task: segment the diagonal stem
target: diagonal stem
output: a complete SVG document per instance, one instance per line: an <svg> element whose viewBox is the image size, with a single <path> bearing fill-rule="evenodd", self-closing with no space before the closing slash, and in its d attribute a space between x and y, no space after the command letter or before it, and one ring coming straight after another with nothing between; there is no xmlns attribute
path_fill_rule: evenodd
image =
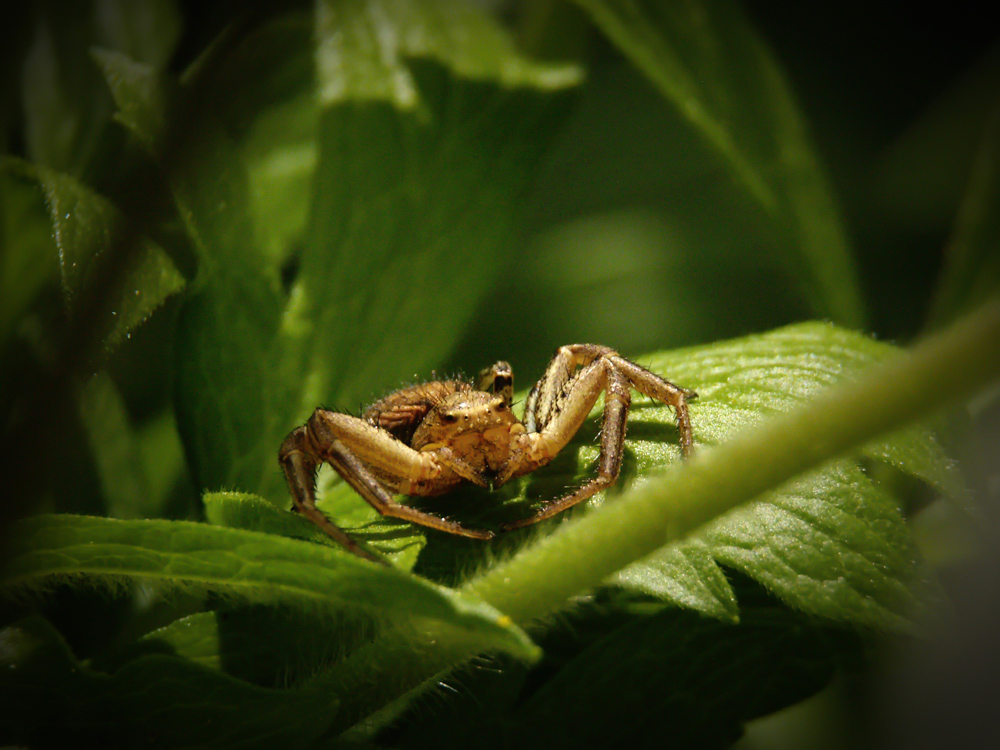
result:
<svg viewBox="0 0 1000 750"><path fill-rule="evenodd" d="M875 366L851 382L836 386L806 405L746 431L728 443L696 456L687 464L572 523L568 523L505 563L499 564L464 586L465 592L481 597L522 625L557 610L571 597L595 586L626 565L690 534L694 529L802 473L929 414L968 399L1000 377L1000 299L995 298L952 327Z"/></svg>

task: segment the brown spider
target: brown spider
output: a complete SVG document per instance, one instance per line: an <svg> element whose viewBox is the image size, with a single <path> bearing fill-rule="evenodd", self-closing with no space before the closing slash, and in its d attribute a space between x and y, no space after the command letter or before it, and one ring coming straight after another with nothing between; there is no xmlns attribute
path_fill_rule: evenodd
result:
<svg viewBox="0 0 1000 750"><path fill-rule="evenodd" d="M306 424L289 433L278 454L291 491L295 509L352 552L367 559L380 561L334 524L315 505L315 473L324 460L380 514L399 518L452 534L479 539L492 539L492 531L475 530L395 501L393 494L431 496L445 493L466 480L480 487L498 486L549 463L574 436L603 391L605 396L598 475L575 491L547 504L535 515L500 527L505 530L523 527L548 518L587 499L617 480L622 460L626 424L633 388L672 407L676 411L682 455L687 458L692 452L692 434L686 401L697 394L671 383L603 346L580 344L561 347L526 400L523 423L512 414L513 380L510 364L501 361L481 373L476 384L459 380L433 381L398 390L369 407L360 418L318 408Z"/></svg>

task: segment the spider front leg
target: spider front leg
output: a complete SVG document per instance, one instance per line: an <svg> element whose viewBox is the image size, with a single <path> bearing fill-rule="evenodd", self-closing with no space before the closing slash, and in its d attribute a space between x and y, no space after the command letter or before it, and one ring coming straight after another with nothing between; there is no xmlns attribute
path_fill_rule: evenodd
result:
<svg viewBox="0 0 1000 750"><path fill-rule="evenodd" d="M285 474L293 500L294 510L310 520L336 541L352 553L366 559L383 564L387 564L384 560L372 554L363 548L352 538L327 518L316 506L315 476L321 462L315 450L311 445L307 427L303 426L290 433L279 450L279 461Z"/></svg>
<svg viewBox="0 0 1000 750"><path fill-rule="evenodd" d="M528 431L522 466L515 469L514 475L526 473L551 460L575 435L603 391L605 398L597 476L575 491L547 505L535 515L503 526L505 530L521 528L549 518L585 500L614 483L620 472L632 388L673 408L676 412L682 453L686 459L694 448L686 400L697 395L693 392L679 387L626 359L610 348L596 345L582 344L562 347L528 397L525 420Z"/></svg>
<svg viewBox="0 0 1000 750"><path fill-rule="evenodd" d="M344 414L318 409L306 425L292 432L286 439L279 452L279 460L286 476L296 509L350 551L366 559L384 562L359 546L356 541L334 524L316 507L315 472L324 460L366 501L380 514L405 520L452 534L481 539L493 538L491 532L467 529L459 524L396 502L389 489L411 494L427 494L422 488L433 483L446 469L455 472L458 462L445 455L415 451L382 430L362 420Z"/></svg>

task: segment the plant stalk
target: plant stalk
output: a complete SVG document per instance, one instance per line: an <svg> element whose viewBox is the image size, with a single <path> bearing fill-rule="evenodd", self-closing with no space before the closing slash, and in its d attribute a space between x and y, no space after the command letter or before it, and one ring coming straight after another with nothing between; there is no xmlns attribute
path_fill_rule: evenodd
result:
<svg viewBox="0 0 1000 750"><path fill-rule="evenodd" d="M684 537L706 523L801 474L881 436L969 399L1000 376L1000 298L993 299L950 327L818 396L814 401L742 433L729 442L699 454L686 463L572 523L565 524L508 561L496 566L463 586L464 592L477 595L524 626L559 609L568 599L595 586L626 565Z"/></svg>

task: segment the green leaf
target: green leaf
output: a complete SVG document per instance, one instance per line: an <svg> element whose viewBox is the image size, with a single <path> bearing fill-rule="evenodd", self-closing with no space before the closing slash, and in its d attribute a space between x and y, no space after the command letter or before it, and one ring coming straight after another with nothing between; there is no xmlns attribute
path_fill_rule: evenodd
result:
<svg viewBox="0 0 1000 750"><path fill-rule="evenodd" d="M179 521L125 521L92 517L50 515L19 521L3 582L12 592L26 594L43 590L55 581L87 579L113 586L123 581L143 581L169 588L196 588L222 593L250 603L284 604L307 609L350 611L439 622L478 642L483 650L500 649L528 658L535 654L529 639L506 618L482 603L388 567L374 565L340 549L264 533Z"/></svg>
<svg viewBox="0 0 1000 750"><path fill-rule="evenodd" d="M139 642L142 646L153 645L167 647L170 652L190 662L212 669L221 670L223 658L216 612L199 612L192 615L180 618L166 626L157 629L143 636Z"/></svg>
<svg viewBox="0 0 1000 750"><path fill-rule="evenodd" d="M390 103L402 111L416 107L425 96L410 67L408 57L435 61L462 79L495 81L503 86L558 90L573 86L581 80L581 71L576 66L534 63L519 54L511 39L485 12L472 3L456 3L445 0L321 0L317 5L317 24L320 40L317 57L321 102L326 106L354 100L375 100Z"/></svg>
<svg viewBox="0 0 1000 750"><path fill-rule="evenodd" d="M424 537L413 525L382 517L346 485L339 482L336 492L321 490L322 496L317 505L363 544L373 547L393 561L393 566L400 570L411 570L425 542ZM312 523L296 513L280 510L262 498L242 493L207 493L203 498L207 520L217 525L281 535L336 546L329 536Z"/></svg>
<svg viewBox="0 0 1000 750"><path fill-rule="evenodd" d="M466 585L519 619L527 612L539 617L541 600L554 601L561 591L577 591L585 570L604 558L600 579L672 542L689 533L707 544L714 557L760 581L791 606L822 617L870 628L906 630L927 599L925 577L896 499L869 481L850 458L826 464L844 450L885 456L884 437L867 449L864 445L885 430L896 430L927 410L927 383L950 382L946 398L966 395L996 375L997 356L983 357L983 343L995 335L999 310L994 303L949 332L903 355L886 345L823 323L794 326L768 334L652 357L643 363L700 392L691 410L698 453L687 465L641 484L563 528ZM637 409L628 446L639 464L662 465L674 451L672 429L642 426L645 410ZM923 451L933 465L901 465L916 476L934 476L949 464L938 447ZM654 426L672 419L664 408L648 410ZM736 510L723 498L759 499L757 503ZM636 431L651 438L636 440Z"/></svg>
<svg viewBox="0 0 1000 750"><path fill-rule="evenodd" d="M994 48L975 61L954 71L954 77L927 91L925 97L913 103L922 109L900 124L906 126L881 148L866 180L872 203L868 210L875 213L884 229L878 236L878 243L885 246L883 252L891 252L908 238L923 235L930 237L935 244L953 227L961 205L973 184L970 180L989 160L991 128L995 128L995 111L1000 80L1000 60Z"/></svg>
<svg viewBox="0 0 1000 750"><path fill-rule="evenodd" d="M321 689L309 688L282 690L260 688L174 656L154 655L137 658L109 675L77 660L55 630L44 620L35 616L0 630L0 687L5 697L0 708L0 719L5 741L27 746L104 746L164 748L189 747L303 747L317 740L336 712L336 704Z"/></svg>
<svg viewBox="0 0 1000 750"><path fill-rule="evenodd" d="M888 493L849 458L771 492L758 503L720 519L684 543L669 546L611 576L608 582L722 619L738 620L737 600L719 564L742 571L793 606L817 616L871 627L904 628L928 594L923 581L924 573L896 496ZM805 323L754 336L637 358L645 367L699 393L690 406L697 452L707 452L760 421L808 402L827 387L849 379L894 352L894 347L828 324ZM652 481L658 472L679 462L674 413L669 408L639 397L632 403L622 475L617 486L587 503L592 510L617 501L617 495ZM552 499L595 475L600 405L565 451L572 455L529 477L496 513L508 521L519 504L519 515L530 514L529 501ZM958 499L960 485L950 461L928 428L917 427L866 448L862 454L926 482L950 501ZM546 523L553 527L565 519L558 518Z"/></svg>
<svg viewBox="0 0 1000 750"><path fill-rule="evenodd" d="M99 5L95 18L97 30L98 44L120 51L135 59L157 68L165 68L169 62L181 33L181 15L174 0L144 0L138 3L127 0L107 0Z"/></svg>
<svg viewBox="0 0 1000 750"><path fill-rule="evenodd" d="M856 451L879 436L897 430L936 409L943 409L975 394L1000 375L1000 351L993 344L1000 332L1000 302L994 300L937 336L930 337L906 353L893 353L853 379L815 395L812 402L768 419L689 461L682 471L672 471L548 536L506 563L498 564L463 587L498 605L518 621L541 616L562 605L568 597L592 587L626 565L692 533L710 521L847 452ZM890 572L882 577L888 597L878 603L892 609L897 588ZM928 406L928 384L948 383L948 389L936 392L932 406ZM886 627L899 626L894 612L879 625ZM843 567L836 554L830 560L834 569Z"/></svg>
<svg viewBox="0 0 1000 750"><path fill-rule="evenodd" d="M261 287L274 296L277 290L277 276L267 268L255 243L249 211L246 173L235 145L206 106L198 107L192 93L180 90L176 83L150 66L137 62L120 53L97 49L93 54L110 87L118 109L116 116L140 141L152 157L157 160L170 186L177 208L199 256L201 281L215 273L234 275L252 292Z"/></svg>
<svg viewBox="0 0 1000 750"><path fill-rule="evenodd" d="M741 626L727 625L668 609L636 619L584 649L501 719L498 727L478 728L477 736L486 737L484 747L660 747L667 733L672 747L726 747L740 736L743 722L806 698L827 683L832 676L839 657L835 636L820 629L808 627L786 611L756 611L747 613ZM634 716L636 706L644 707Z"/></svg>
<svg viewBox="0 0 1000 750"><path fill-rule="evenodd" d="M295 688L312 678L326 666L336 662L371 638L378 629L373 618L355 615L331 617L330 612L316 613L295 612L264 605L224 607L216 612L200 612L177 620L145 635L116 659L123 664L151 653L167 653L262 687Z"/></svg>
<svg viewBox="0 0 1000 750"><path fill-rule="evenodd" d="M183 288L185 282L173 262L160 247L145 237L137 237L124 226L124 218L114 205L71 178L42 169L39 174L48 202L59 253L64 291L72 311L77 294L95 294L94 285L109 281L113 286L104 285L101 291L109 301L102 313L110 319L107 346L114 346L145 320L165 299ZM115 262L125 264L126 270L112 275L107 266ZM136 248L122 247L122 242L135 242Z"/></svg>
<svg viewBox="0 0 1000 750"><path fill-rule="evenodd" d="M400 384L400 378L428 372L455 345L481 298L503 271L514 243L522 195L563 113L566 92L579 76L565 68L532 64L515 55L499 27L471 5L427 1L374 4L369 15L359 3L320 3L318 63L323 110L319 130L319 149L312 214L285 331L304 351L303 370L310 374L299 405L300 418L332 395L346 409Z"/></svg>
<svg viewBox="0 0 1000 750"><path fill-rule="evenodd" d="M255 221L254 226L263 251L277 262L283 262L293 249L301 245L307 223L317 156L316 134L319 111L312 95L307 94L269 108L254 120L244 141L244 151L248 167L251 207Z"/></svg>
<svg viewBox="0 0 1000 750"><path fill-rule="evenodd" d="M115 205L72 177L46 168L9 161L4 166L39 182L48 207L64 298L71 316L82 306L94 317L93 325L102 332L106 349L113 349L169 297L183 288L185 282L173 262L160 246L143 236L139 235Z"/></svg>
<svg viewBox="0 0 1000 750"><path fill-rule="evenodd" d="M25 133L29 158L36 163L78 177L86 171L103 170L104 166L96 162L105 154L104 132L111 112L110 102L98 72L86 59L88 51L96 45L126 53L135 59L158 68L164 67L173 53L180 31L180 16L173 0L148 0L138 3L119 0L107 0L99 3L78 3L71 6L56 4L35 8L33 38L22 73L23 104L26 116Z"/></svg>
<svg viewBox="0 0 1000 750"><path fill-rule="evenodd" d="M972 173L946 253L944 270L940 279L930 316L931 323L939 325L975 307L1000 290L1000 102L996 102L987 118L978 152L972 166Z"/></svg>
<svg viewBox="0 0 1000 750"><path fill-rule="evenodd" d="M346 406L399 383L399 376L430 368L457 339L482 294L502 268L495 255L510 235L513 206L547 138L555 108L551 81L510 75L510 60L494 54L492 80L471 84L452 71L406 59L425 98L422 110L402 112L387 104L343 101L322 114L313 203L298 275L286 304L277 290L277 264L287 252L273 247L262 253L249 223L254 219L245 170L233 145L210 115L187 121L187 100L203 101L204 92L181 89L121 55L100 52L97 57L113 90L121 118L160 163L199 255L199 276L179 320L177 404L180 428L200 488L238 487L278 500L286 494L272 456L285 433L333 395ZM311 168L308 104L295 105L306 130L271 134L269 157L282 158L282 144L290 144ZM402 38L418 40L427 28L404 4L379 21L380 37L392 30ZM321 24L320 39L339 34L366 11L361 5L344 7L335 27ZM480 33L463 12L442 11L449 24L459 24L444 38ZM424 315L440 299L440 268L451 270L448 313ZM288 182L260 183L261 152L252 150L258 189L286 187ZM412 331L398 322L424 317L418 347ZM296 236L295 218L281 222L278 238ZM523 79L537 87L506 90L504 83ZM228 79L248 88L256 84L231 71ZM340 62L361 69L365 61L349 56ZM301 167L295 176L300 188L307 176ZM523 70L543 71L521 62Z"/></svg>
<svg viewBox="0 0 1000 750"><path fill-rule="evenodd" d="M254 28L223 58L199 71L203 79L199 86L230 133L235 133L247 164L254 226L262 251L276 263L283 263L302 242L308 215L317 156L317 130L320 109L315 90L315 65L313 17L306 13L295 12L276 17Z"/></svg>
<svg viewBox="0 0 1000 750"><path fill-rule="evenodd" d="M189 117L191 103L174 84L151 69L116 53L95 53L119 106L119 119L137 136L162 169L199 259L198 276L179 318L176 350L178 373L177 410L178 422L198 484L202 488L238 487L254 490L277 487L279 476L275 463L268 461L288 428L292 385L276 365L275 339L280 321L281 303L277 272L259 250L253 234L246 171L237 148L208 110L199 109L197 118Z"/></svg>
<svg viewBox="0 0 1000 750"><path fill-rule="evenodd" d="M129 422L128 415L121 394L107 373L101 372L92 377L82 388L79 398L81 419L86 431L90 449L96 463L109 515L120 518L148 517L156 514L159 504L140 457L138 442ZM158 491L163 492L165 487L157 487Z"/></svg>
<svg viewBox="0 0 1000 750"><path fill-rule="evenodd" d="M720 619L738 620L737 599L720 565L746 573L791 606L820 617L872 628L905 629L932 593L900 505L906 502L873 479L855 460L847 458L768 493L757 503L714 522L689 541L665 548L613 575L608 582ZM847 380L896 351L894 347L825 323L806 323L755 336L639 358L644 366L700 393L690 406L698 452L704 452L763 420L806 403L829 386ZM598 407L558 460L509 491L483 499L483 491L469 490L449 506L468 525L486 527L530 513L529 501L554 499L568 487L580 485L593 475L597 457ZM679 460L674 413L666 407L638 398L633 403L620 485L587 503L593 509L615 502L617 494L642 485ZM961 484L950 461L929 429L920 425L872 444L860 453L869 460L884 463L925 483L949 503L961 498ZM378 522L378 515L341 482L327 489L331 502L323 508L334 520L356 527ZM490 544L499 556L517 544L523 535L503 535ZM462 542L435 537L430 538L436 556L442 548L464 549ZM441 561L422 555L422 572L443 568ZM564 518L546 522L553 527Z"/></svg>
<svg viewBox="0 0 1000 750"><path fill-rule="evenodd" d="M198 488L211 489L230 487L259 491L272 498L285 496L276 456L283 436L295 423L290 424L292 380L284 378L275 354L276 316L270 299L260 300L262 289L241 295L240 284L220 283L187 299L178 322L177 358L178 388L175 398L178 424Z"/></svg>
<svg viewBox="0 0 1000 750"><path fill-rule="evenodd" d="M830 466L772 492L756 504L713 523L695 538L715 560L748 574L791 605L818 616L874 627L904 628L927 595L918 556L896 499L867 477L850 459ZM812 323L793 326L762 335L647 358L650 367L700 392L691 409L696 438L701 450L724 441L767 415L786 411L891 354L893 347L829 325ZM942 493L958 490L951 463L927 428L915 428L864 450L869 457L890 463L903 472L931 481ZM626 569L613 580L651 592L649 565L662 577L661 587L673 586L675 577L689 575L689 546L682 543ZM646 472L667 464L664 449L641 443L632 446ZM715 614L712 597L695 607L707 614ZM680 597L665 597L685 607L693 604ZM718 574L703 578L706 589Z"/></svg>
<svg viewBox="0 0 1000 750"><path fill-rule="evenodd" d="M86 443L95 465L100 482L106 511L109 516L122 519L161 517L167 514L167 504L184 470L183 450L178 437L172 413L167 410L138 426L134 424L118 386L105 371L94 374L79 390L78 397L81 424L85 432Z"/></svg>
<svg viewBox="0 0 1000 750"><path fill-rule="evenodd" d="M240 136L254 127L256 118L289 101L308 97L313 99L312 108L318 108L315 98L315 54L314 13L304 9L276 15L249 29L243 28L236 34L223 33L184 74L185 85L204 91L206 99L229 132ZM291 132L298 130L292 122Z"/></svg>
<svg viewBox="0 0 1000 750"><path fill-rule="evenodd" d="M739 620L739 608L736 596L714 556L714 547L697 538L685 544L667 548L638 563L633 564L613 576L610 581L628 590L650 594L686 609L692 609L711 617L734 622Z"/></svg>
<svg viewBox="0 0 1000 750"><path fill-rule="evenodd" d="M596 507L567 523L568 512L546 524L559 527L546 536L544 528L526 532L541 539L472 577L462 588L498 604L519 622L530 622L565 607L569 598L596 587L624 568L617 586L732 622L737 598L715 560L741 570L793 608L822 621L861 629L910 630L915 608L927 604L925 577L896 501L866 479L853 460L825 463L847 449L858 450L883 431L896 430L927 410L926 383L951 379L955 398L966 395L997 373L997 357L979 363L978 354L1000 325L1000 308L993 306L944 339L930 341L906 357L890 346L828 324L805 324L743 339L642 358L643 364L701 392L691 409L698 452L693 460L656 478L652 470L677 460L676 429L670 410L638 399L633 404L625 464L635 486L619 496L595 500ZM324 678L340 688L345 729L365 716L365 708L397 698L366 726L386 726L432 676L473 652L426 650L403 638L384 637L358 651ZM554 463L544 481L564 490L593 472L594 446L582 437L569 445L567 461ZM947 462L937 446L923 451L943 466L913 464L913 473L934 476ZM535 490L539 471L519 491ZM510 546L515 535L507 534L493 544ZM869 452L885 452L885 439L880 439ZM781 485L807 469L811 472L787 486ZM403 653L420 653L418 661L406 660ZM757 497L767 492L758 503L734 507Z"/></svg>
<svg viewBox="0 0 1000 750"><path fill-rule="evenodd" d="M871 484L858 468L843 462L766 495L746 511L739 511L709 526L700 537L709 545L717 561L749 575L793 607L819 617L869 628L907 630L931 601L926 577L910 533L894 500Z"/></svg>
<svg viewBox="0 0 1000 750"><path fill-rule="evenodd" d="M57 254L42 193L29 168L22 162L2 157L0 161L0 245L4 250L0 255L0 343L6 343L17 322L43 286L58 275Z"/></svg>
<svg viewBox="0 0 1000 750"><path fill-rule="evenodd" d="M851 327L860 327L866 314L842 220L790 90L774 58L736 4L730 1L657 3L652 0L576 0L600 28L712 146L767 217L774 230L790 279L799 286L801 296L815 313Z"/></svg>
<svg viewBox="0 0 1000 750"><path fill-rule="evenodd" d="M75 176L81 173L96 150L99 135L110 114L110 107L96 71L91 66L80 64L87 48L94 42L84 3L56 12L38 13L33 31L33 40L22 71L21 87L25 117L26 154L34 162Z"/></svg>

